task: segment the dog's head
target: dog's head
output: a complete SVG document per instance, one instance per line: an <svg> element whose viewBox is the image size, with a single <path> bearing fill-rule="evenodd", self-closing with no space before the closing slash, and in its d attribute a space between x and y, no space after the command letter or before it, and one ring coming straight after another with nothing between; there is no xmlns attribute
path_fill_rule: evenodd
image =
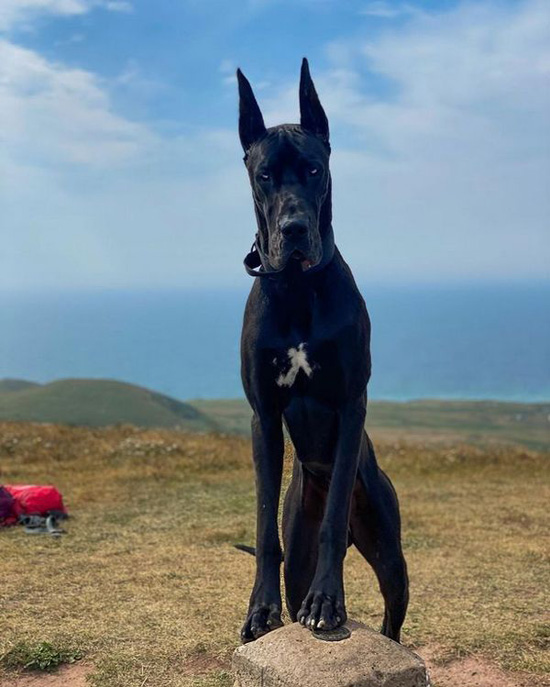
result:
<svg viewBox="0 0 550 687"><path fill-rule="evenodd" d="M301 124L284 124L267 129L250 84L241 71L237 71L240 100L239 135L245 154L244 159L250 178L259 230L260 249L272 270L281 270L292 260L298 260L304 272L320 264L323 258L323 233L331 230L331 223L329 157L330 153L328 120L318 98L305 57L302 64L299 94L301 119Z"/></svg>

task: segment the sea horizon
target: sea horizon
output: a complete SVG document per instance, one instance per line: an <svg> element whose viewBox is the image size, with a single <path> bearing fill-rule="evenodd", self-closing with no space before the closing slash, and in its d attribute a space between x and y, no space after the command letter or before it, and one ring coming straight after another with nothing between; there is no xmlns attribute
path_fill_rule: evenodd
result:
<svg viewBox="0 0 550 687"><path fill-rule="evenodd" d="M0 378L17 378L42 383L64 378L104 378L137 384L182 400L243 398L239 365L239 343L243 309L249 289L179 289L133 290L116 289L75 292L17 293L0 295ZM369 387L370 400L402 402L417 400L544 402L550 401L550 282L508 284L480 283L471 284L359 285L371 314L373 373Z"/></svg>

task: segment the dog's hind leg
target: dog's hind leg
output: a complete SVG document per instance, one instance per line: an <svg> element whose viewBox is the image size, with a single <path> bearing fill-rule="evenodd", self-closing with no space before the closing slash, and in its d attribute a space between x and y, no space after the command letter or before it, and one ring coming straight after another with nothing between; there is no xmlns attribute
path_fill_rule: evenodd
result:
<svg viewBox="0 0 550 687"><path fill-rule="evenodd" d="M361 457L356 485L354 492L350 516L351 537L354 544L375 571L385 603L385 613L381 633L395 641L399 641L401 628L405 617L408 604L408 583L407 568L401 545L400 518L398 500L394 489L388 477L377 466L372 445L369 439L368 444L369 454Z"/></svg>
<svg viewBox="0 0 550 687"><path fill-rule="evenodd" d="M302 603L308 592L317 567L319 531L323 516L327 490L320 479L315 477L304 468L295 456L292 480L286 493L283 512L283 529L284 573L287 607L291 620L295 622Z"/></svg>

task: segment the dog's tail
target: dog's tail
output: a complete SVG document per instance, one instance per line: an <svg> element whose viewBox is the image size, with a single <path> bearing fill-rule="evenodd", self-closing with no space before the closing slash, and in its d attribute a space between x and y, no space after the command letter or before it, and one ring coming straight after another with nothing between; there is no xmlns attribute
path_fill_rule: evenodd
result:
<svg viewBox="0 0 550 687"><path fill-rule="evenodd" d="M242 544L235 544L234 547L235 548L239 550L249 554L253 556L256 556L256 548L254 547ZM281 562L284 561L284 555L282 552L281 557Z"/></svg>
<svg viewBox="0 0 550 687"><path fill-rule="evenodd" d="M235 548L246 553L248 553L252 555L252 556L256 556L256 548L251 546L249 546L242 544L235 544L234 547Z"/></svg>

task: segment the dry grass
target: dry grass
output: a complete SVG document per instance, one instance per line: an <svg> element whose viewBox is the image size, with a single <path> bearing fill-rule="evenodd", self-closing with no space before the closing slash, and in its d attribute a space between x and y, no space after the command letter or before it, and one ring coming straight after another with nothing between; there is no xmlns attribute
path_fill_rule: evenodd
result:
<svg viewBox="0 0 550 687"><path fill-rule="evenodd" d="M70 533L58 541L45 536L28 536L19 528L1 531L0 657L17 645L47 642L66 651L81 651L96 666L90 682L97 687L161 686L220 687L231 684L227 663L238 637L253 577L254 559L231 548L233 543L254 541L254 493L248 441L240 437L192 435L166 430L138 430L128 427L97 430L11 423L0 424L0 482L53 482L61 489L73 518L66 526ZM446 446L384 440L377 442L380 461L391 476L400 494L412 597L404 634L405 644L420 646L427 643L439 645L441 660L475 652L491 657L507 670L522 670L533 674L533 684L541 684L539 676L550 667L545 654L548 637L548 507L547 455L513 447ZM381 621L382 603L374 578L359 556L351 550L345 566L349 615L377 627Z"/></svg>

